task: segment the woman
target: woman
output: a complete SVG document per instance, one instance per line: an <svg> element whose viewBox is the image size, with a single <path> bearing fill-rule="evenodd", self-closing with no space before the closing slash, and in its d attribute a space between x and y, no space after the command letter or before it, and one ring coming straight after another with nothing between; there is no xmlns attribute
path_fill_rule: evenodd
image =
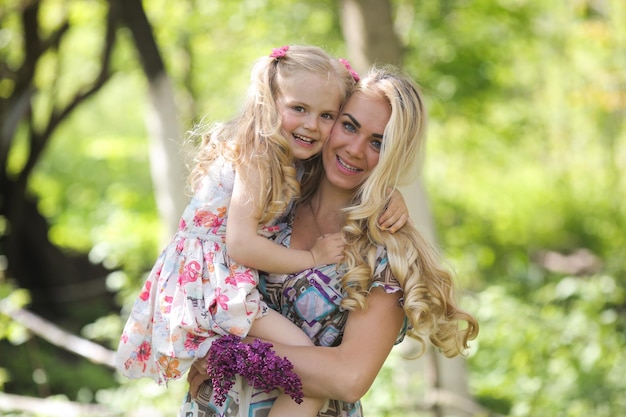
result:
<svg viewBox="0 0 626 417"><path fill-rule="evenodd" d="M376 220L384 210L387 199L385 190L398 184L400 178L418 158L423 139L426 116L422 98L414 82L391 68L373 70L358 84L355 92L344 106L322 152L323 171L313 172L303 184L303 196L277 239L291 248L309 249L320 236L341 230L346 240L345 258L341 268L327 266L288 276L268 276L261 285L265 301L301 327L318 347L301 347L273 344L277 355L288 357L303 382L304 395L328 399L318 416L362 416L359 400L368 390L392 348L406 334L425 344L425 337L448 356L460 354L477 334L479 326L473 317L456 306L454 286L450 275L439 267L437 252L408 224L394 234L381 230ZM186 400L181 416L265 416L278 394L259 392L238 380L223 407L212 405L210 384L199 384L205 377L200 364L189 376L192 396L198 392L196 401ZM467 324L462 330L459 325L462 320Z"/></svg>

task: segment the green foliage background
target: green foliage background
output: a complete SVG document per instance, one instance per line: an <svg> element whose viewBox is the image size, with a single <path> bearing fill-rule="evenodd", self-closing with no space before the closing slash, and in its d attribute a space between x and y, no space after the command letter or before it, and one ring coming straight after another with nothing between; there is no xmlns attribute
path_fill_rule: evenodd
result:
<svg viewBox="0 0 626 417"><path fill-rule="evenodd" d="M425 178L440 243L461 284L469 290L462 303L480 319L481 331L468 359L470 390L487 408L511 416L621 416L626 408L625 316L626 312L626 211L626 4L621 0L592 1L494 0L394 0L397 29L406 47L404 68L425 88L431 114ZM150 181L144 115L146 83L127 35L114 54L114 66L120 71L101 93L84 105L57 133L29 186L41 197L40 208L52 222L51 240L68 249L88 251L93 260L124 270L109 277L110 290L118 292L123 313L129 306L160 248L158 222ZM144 2L168 69L177 86L180 119L187 129L199 120L226 119L240 103L253 61L278 45L310 42L345 57L336 1L254 0L214 2L149 0ZM57 55L46 57L47 63L37 75L43 103L70 97L78 82L94 73L106 9L102 2L48 0L41 20L44 27L53 27L67 11L75 24ZM97 384L98 374L74 380L64 391L72 400L95 400L123 411L142 404L168 411L176 408L185 386L177 383L166 392L152 383L117 381L104 388ZM394 353L364 402L374 416L419 415L402 407L415 403L415 393L406 393L401 376L402 359ZM546 250L567 254L585 248L600 260L598 269L576 275L546 269L539 261ZM85 328L84 335L114 348L123 323L114 315ZM11 65L20 61L19 22L5 19L0 54ZM19 330L0 317L0 335L18 343L29 343ZM23 162L24 145L15 148L9 165L16 171ZM411 376L419 391L422 374ZM20 378L5 368L4 378ZM7 84L0 83L0 94L7 94ZM10 16L10 4L1 11Z"/></svg>

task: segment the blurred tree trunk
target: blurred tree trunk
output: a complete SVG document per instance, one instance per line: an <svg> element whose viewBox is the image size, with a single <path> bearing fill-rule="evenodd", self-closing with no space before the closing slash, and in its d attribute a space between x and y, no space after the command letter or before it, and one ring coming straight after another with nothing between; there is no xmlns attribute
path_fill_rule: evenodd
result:
<svg viewBox="0 0 626 417"><path fill-rule="evenodd" d="M108 18L99 71L91 83L82 87L71 100L63 103L54 102L49 110L37 109L39 113L46 115L44 124L33 121L34 106L38 105L36 100L38 93L35 82L35 75L44 55L57 54L61 41L70 28L70 21L67 17L51 30L41 30L39 23L40 1L29 1L19 8L19 13L22 23L24 51L22 63L16 69L2 64L3 78L12 83L12 90L9 96L0 100L0 218L4 218L6 226L0 236L0 247L4 260L0 273L6 270L7 276L17 282L20 287L28 289L32 298L31 308L49 318L61 320L73 317L68 327L74 330L98 317L101 312L100 307L108 311L114 306L113 297L106 289L105 278L109 271L100 265L93 264L85 254L70 254L51 243L48 237L49 227L47 220L38 210L38 199L27 191L27 185L33 171L57 127L65 121L81 103L96 93L110 78L109 64L115 37L115 22ZM18 127L28 142L28 152L25 163L19 173L10 175L7 166L9 155L17 137ZM50 33L45 38L41 33Z"/></svg>
<svg viewBox="0 0 626 417"><path fill-rule="evenodd" d="M86 253L70 253L49 240L50 225L38 208L38 197L28 192L28 184L36 167L59 127L87 100L99 92L112 77L111 58L120 24L126 24L133 34L150 84L151 113L148 119L149 129L153 134L152 159L157 161L155 188L161 211L172 219L180 215L179 200L171 198L182 193L182 165L178 160L180 151L176 141L180 139L173 102L173 93L149 25L139 1L110 1L100 55L93 78L83 84L78 79L72 87L77 91L73 97L58 99L59 77L53 77L42 87L35 74L45 72L46 66L63 53L62 45L65 38L79 23L61 14L56 27L42 27L42 12L51 2L42 0L26 0L14 4L10 17L21 21L22 62L12 66L0 60L0 72L8 97L0 97L0 280L14 280L19 287L27 289L32 300L27 308L69 332L61 334L46 328L41 336L47 340L56 335L62 349L45 344L28 347L31 366L46 369L39 358L49 354L68 365L87 369L92 364L76 355L66 354L63 348L75 353L82 344L93 355L96 346L73 336L81 331L83 327L108 313L119 309L113 294L106 287L106 277L112 272L100 264L93 264ZM9 156L17 145L26 151L25 161L21 167L8 171ZM0 340L0 349L5 357L12 357L12 349L25 349ZM20 385L23 374L3 386L9 391ZM38 385L40 396L53 392L46 381ZM38 97L51 92L50 104ZM7 17L0 12L0 28ZM165 221L170 224L176 225L176 220ZM17 139L27 141L26 146ZM37 91L38 86L46 91Z"/></svg>
<svg viewBox="0 0 626 417"><path fill-rule="evenodd" d="M368 68L375 64L393 64L401 67L403 55L403 48L394 29L391 2L379 0L341 0L342 13L341 20L350 60L359 73L365 74ZM469 399L467 384L467 372L464 359L460 358L449 359L432 351L419 360L407 360L405 372L423 372L428 387L425 396L425 401L432 405L432 410L435 415L446 415L467 416L472 414L455 407L446 407L438 403L436 393L440 390L451 392L454 398ZM400 187L416 226L424 236L436 243L436 234L427 196L420 177L408 185ZM405 352L412 352L416 344L406 341L401 345ZM415 398L409 394L406 398Z"/></svg>
<svg viewBox="0 0 626 417"><path fill-rule="evenodd" d="M4 218L7 226L0 237L0 251L7 266L0 265L1 269L21 287L29 290L32 299L31 310L57 321L73 317L66 325L68 329L76 330L99 317L103 311L112 311L116 309L112 294L106 289L105 278L110 272L101 265L94 265L85 254L68 253L51 243L48 237L50 225L37 208L38 199L27 192L27 185L33 171L56 129L86 100L97 93L111 77L110 60L120 22L126 24L133 34L150 87L150 110L147 121L151 137L151 153L156 197L169 237L173 233L184 204L184 178L180 142L180 130L177 122L172 89L140 0L119 1L111 0L98 75L65 105L54 103L44 124L34 122L32 116L37 94L34 78L41 59L46 53L57 54L59 45L70 27L69 19L61 23L48 37L43 37L38 18L41 1L30 1L19 10L23 28L24 56L22 64L14 70L2 65L4 73L14 84L10 97L0 99L0 216ZM25 131L29 145L26 161L18 175L9 175L7 164L10 152L15 143L19 126ZM81 311L79 320L75 311Z"/></svg>
<svg viewBox="0 0 626 417"><path fill-rule="evenodd" d="M111 6L120 16L132 33L138 54L149 83L149 107L146 117L147 128L149 133L151 171L157 207L164 226L161 241L169 240L176 230L181 215L187 200L184 193L185 179L185 170L181 130L178 121L178 117L171 80L168 75L151 27L140 0L110 0Z"/></svg>

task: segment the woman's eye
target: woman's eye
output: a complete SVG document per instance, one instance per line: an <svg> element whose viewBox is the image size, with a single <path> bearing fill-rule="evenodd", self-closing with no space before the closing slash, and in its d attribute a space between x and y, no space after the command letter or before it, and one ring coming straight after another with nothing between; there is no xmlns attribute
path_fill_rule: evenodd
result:
<svg viewBox="0 0 626 417"><path fill-rule="evenodd" d="M356 128L355 127L352 123L348 122L343 122L343 126L344 130L351 133L355 133L356 132Z"/></svg>
<svg viewBox="0 0 626 417"><path fill-rule="evenodd" d="M379 152L382 146L382 141L380 140L372 140L371 143L374 148Z"/></svg>

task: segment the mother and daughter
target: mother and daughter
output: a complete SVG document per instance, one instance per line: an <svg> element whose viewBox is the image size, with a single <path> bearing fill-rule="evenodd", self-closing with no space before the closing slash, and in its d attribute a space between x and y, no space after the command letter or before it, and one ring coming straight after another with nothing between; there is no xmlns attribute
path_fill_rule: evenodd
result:
<svg viewBox="0 0 626 417"><path fill-rule="evenodd" d="M229 122L215 125L203 138L191 177L194 195L181 220L178 233L158 259L134 305L119 344L117 366L121 373L131 378L150 377L161 383L189 372L190 392L181 409L180 416L362 416L359 399L368 390L394 344L406 334L425 344L427 339L449 357L461 354L478 332L477 320L456 305L454 283L449 273L440 267L437 252L407 221L407 210L396 186L420 154L426 120L423 99L414 81L391 68L375 69L361 80L345 61L334 59L318 47L286 46L259 60L253 69L248 97L240 114ZM213 381L207 381L207 354L214 341L226 335L269 341L277 355L288 359L301 381L305 399L300 405L285 394L286 388L270 390L252 387L239 375L226 395L215 395Z"/></svg>

